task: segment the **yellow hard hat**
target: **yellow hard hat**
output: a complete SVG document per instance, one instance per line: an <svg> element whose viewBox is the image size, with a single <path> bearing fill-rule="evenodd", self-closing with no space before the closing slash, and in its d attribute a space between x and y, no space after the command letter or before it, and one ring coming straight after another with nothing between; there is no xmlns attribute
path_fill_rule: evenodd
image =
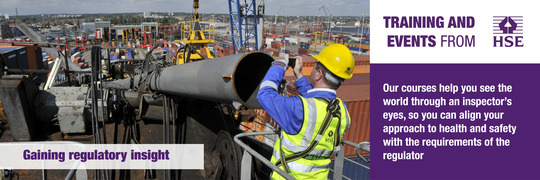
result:
<svg viewBox="0 0 540 180"><path fill-rule="evenodd" d="M313 57L323 64L327 69L337 76L344 79L349 79L352 77L354 66L354 59L351 52L346 46L339 44L333 44L326 47L317 55L313 55Z"/></svg>

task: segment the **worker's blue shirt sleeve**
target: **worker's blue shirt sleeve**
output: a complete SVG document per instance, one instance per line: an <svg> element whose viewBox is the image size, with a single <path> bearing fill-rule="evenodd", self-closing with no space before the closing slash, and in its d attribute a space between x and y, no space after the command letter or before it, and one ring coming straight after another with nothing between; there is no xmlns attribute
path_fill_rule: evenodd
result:
<svg viewBox="0 0 540 180"><path fill-rule="evenodd" d="M305 76L303 76L294 83L294 86L295 84L297 90L301 96L303 96L308 93L307 92L308 90L313 89L312 85L309 82Z"/></svg>
<svg viewBox="0 0 540 180"><path fill-rule="evenodd" d="M291 134L297 134L300 130L302 126L303 122L303 113L304 113L302 101L298 96L286 97L280 95L277 90L280 83L285 73L284 69L278 66L274 65L268 71L266 75L261 84L260 89L258 93L257 98L262 107L280 126L286 133Z"/></svg>
<svg viewBox="0 0 540 180"><path fill-rule="evenodd" d="M345 102L342 102L344 107L346 111L346 113L349 117L349 122L348 122L346 127L345 128L344 134L345 133L346 133L350 126L352 122L352 119L350 119L350 115L348 109L348 107Z"/></svg>

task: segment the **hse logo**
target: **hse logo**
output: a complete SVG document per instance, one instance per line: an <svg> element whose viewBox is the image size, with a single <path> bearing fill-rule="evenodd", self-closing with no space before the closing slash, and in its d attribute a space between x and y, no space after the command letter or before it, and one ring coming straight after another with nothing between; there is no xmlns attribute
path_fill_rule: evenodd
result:
<svg viewBox="0 0 540 180"><path fill-rule="evenodd" d="M523 16L493 16L493 47L524 47L523 40Z"/></svg>
<svg viewBox="0 0 540 180"><path fill-rule="evenodd" d="M329 137L325 138L325 142L334 142L334 138L333 137L334 133L331 129L330 132L328 134Z"/></svg>

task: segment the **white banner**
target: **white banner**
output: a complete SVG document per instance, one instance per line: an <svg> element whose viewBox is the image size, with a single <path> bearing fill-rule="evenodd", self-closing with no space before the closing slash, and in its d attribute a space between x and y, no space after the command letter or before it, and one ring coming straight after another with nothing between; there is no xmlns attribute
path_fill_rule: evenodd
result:
<svg viewBox="0 0 540 180"><path fill-rule="evenodd" d="M540 56L537 52L540 46L536 40L540 39L540 34L535 32L540 31L540 15L535 5L536 1L524 0L506 1L500 0L485 1L481 0L379 0L373 0L371 4L370 26L371 30L371 63L540 63Z"/></svg>
<svg viewBox="0 0 540 180"><path fill-rule="evenodd" d="M101 145L91 144L83 144L72 142L33 142L31 143L0 143L0 169L82 169L182 169L204 169L204 144L105 144Z"/></svg>

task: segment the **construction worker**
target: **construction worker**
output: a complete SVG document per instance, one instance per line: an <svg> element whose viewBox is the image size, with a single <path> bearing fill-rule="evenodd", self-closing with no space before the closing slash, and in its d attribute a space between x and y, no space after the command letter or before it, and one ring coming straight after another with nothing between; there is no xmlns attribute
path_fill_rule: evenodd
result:
<svg viewBox="0 0 540 180"><path fill-rule="evenodd" d="M354 65L354 60L349 48L339 44L334 44L323 49L319 55L313 55L317 60L309 78L302 75L302 58L297 56L294 70L296 79L295 85L301 96L284 97L278 94L278 87L288 67L288 59L274 61L262 82L257 98L264 109L281 127L279 137L276 141L271 162L297 179L327 179L331 155L339 150L344 132L348 129L350 122L349 114L346 106L336 95L336 91L344 80L351 78ZM271 179L283 179L278 173L272 172Z"/></svg>

